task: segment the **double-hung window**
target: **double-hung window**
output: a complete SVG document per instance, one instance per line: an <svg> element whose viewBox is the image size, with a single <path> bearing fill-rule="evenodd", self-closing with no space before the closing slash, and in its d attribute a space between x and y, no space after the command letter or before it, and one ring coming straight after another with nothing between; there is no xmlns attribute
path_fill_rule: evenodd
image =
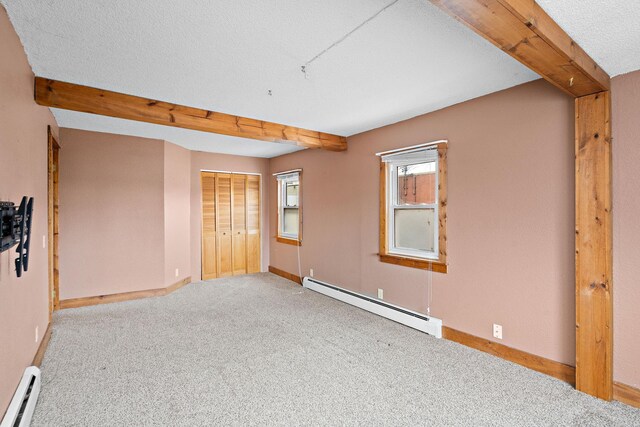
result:
<svg viewBox="0 0 640 427"><path fill-rule="evenodd" d="M301 180L300 171L294 171L281 174L276 174L278 189L278 241L285 243L300 244L301 240Z"/></svg>
<svg viewBox="0 0 640 427"><path fill-rule="evenodd" d="M437 271L446 271L446 143L442 142L427 146L381 154L381 183L383 187L381 193L381 214L380 257L382 261Z"/></svg>

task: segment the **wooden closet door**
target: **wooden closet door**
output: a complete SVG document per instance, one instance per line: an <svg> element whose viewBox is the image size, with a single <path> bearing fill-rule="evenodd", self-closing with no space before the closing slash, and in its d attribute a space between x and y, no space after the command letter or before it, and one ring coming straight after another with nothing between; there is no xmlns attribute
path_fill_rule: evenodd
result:
<svg viewBox="0 0 640 427"><path fill-rule="evenodd" d="M215 203L215 174L208 172L201 172L202 206L202 279L205 280L217 277L216 260L216 226Z"/></svg>
<svg viewBox="0 0 640 427"><path fill-rule="evenodd" d="M246 197L246 209L247 237L246 241L247 273L255 273L260 272L261 263L260 246L260 176L251 175L247 176Z"/></svg>
<svg viewBox="0 0 640 427"><path fill-rule="evenodd" d="M231 180L232 174L216 173L216 203L217 225L216 229L217 243L217 271L218 277L223 277L233 275L232 254L232 219Z"/></svg>
<svg viewBox="0 0 640 427"><path fill-rule="evenodd" d="M233 275L247 274L246 239L246 184L247 176L234 174L232 177L232 181L233 231Z"/></svg>

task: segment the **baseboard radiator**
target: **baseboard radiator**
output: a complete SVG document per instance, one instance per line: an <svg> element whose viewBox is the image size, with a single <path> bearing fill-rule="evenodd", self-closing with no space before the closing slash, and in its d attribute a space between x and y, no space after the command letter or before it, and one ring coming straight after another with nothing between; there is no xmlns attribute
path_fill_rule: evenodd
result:
<svg viewBox="0 0 640 427"><path fill-rule="evenodd" d="M34 366L29 366L25 371L7 411L0 425L0 427L27 427L30 425L40 390L41 384L41 372L39 368Z"/></svg>
<svg viewBox="0 0 640 427"><path fill-rule="evenodd" d="M442 338L442 320L419 313L364 295L351 291L308 277L304 277L303 282L304 287L322 294L339 300L362 309L421 331L438 338Z"/></svg>

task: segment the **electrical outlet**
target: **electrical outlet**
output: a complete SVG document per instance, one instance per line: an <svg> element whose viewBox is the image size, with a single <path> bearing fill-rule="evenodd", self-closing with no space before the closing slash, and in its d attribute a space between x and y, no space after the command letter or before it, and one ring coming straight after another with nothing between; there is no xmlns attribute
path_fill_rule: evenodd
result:
<svg viewBox="0 0 640 427"><path fill-rule="evenodd" d="M378 288L377 295L378 299L383 300L384 298L384 296L383 289Z"/></svg>
<svg viewBox="0 0 640 427"><path fill-rule="evenodd" d="M314 271L312 267L310 270L310 277L314 277Z"/></svg>
<svg viewBox="0 0 640 427"><path fill-rule="evenodd" d="M39 328L40 327L36 326L35 331L35 342L37 343L39 339Z"/></svg>
<svg viewBox="0 0 640 427"><path fill-rule="evenodd" d="M175 277L178 277L179 275L179 270L177 267L175 270Z"/></svg>
<svg viewBox="0 0 640 427"><path fill-rule="evenodd" d="M42 247L45 248L46 248L46 235L43 235L42 238Z"/></svg>
<svg viewBox="0 0 640 427"><path fill-rule="evenodd" d="M494 324L493 324L493 334L494 338L501 339L503 338L502 331L502 325Z"/></svg>

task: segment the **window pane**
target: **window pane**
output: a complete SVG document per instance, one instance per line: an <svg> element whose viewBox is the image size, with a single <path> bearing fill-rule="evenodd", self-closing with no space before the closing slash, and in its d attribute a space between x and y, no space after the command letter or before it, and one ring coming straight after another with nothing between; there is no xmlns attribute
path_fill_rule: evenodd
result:
<svg viewBox="0 0 640 427"><path fill-rule="evenodd" d="M298 215L298 208L284 208L283 225L283 233L296 236L298 235L298 228L299 224Z"/></svg>
<svg viewBox="0 0 640 427"><path fill-rule="evenodd" d="M286 206L297 207L298 205L298 196L299 182L286 182L286 188L285 192L286 196Z"/></svg>
<svg viewBox="0 0 640 427"><path fill-rule="evenodd" d="M436 203L435 197L436 191L436 161L430 161L411 165L397 166L398 196L397 205L408 205L431 204Z"/></svg>
<svg viewBox="0 0 640 427"><path fill-rule="evenodd" d="M395 209L394 216L394 235L396 248L419 250L433 252L435 248L434 234L436 225L434 219L435 209Z"/></svg>

